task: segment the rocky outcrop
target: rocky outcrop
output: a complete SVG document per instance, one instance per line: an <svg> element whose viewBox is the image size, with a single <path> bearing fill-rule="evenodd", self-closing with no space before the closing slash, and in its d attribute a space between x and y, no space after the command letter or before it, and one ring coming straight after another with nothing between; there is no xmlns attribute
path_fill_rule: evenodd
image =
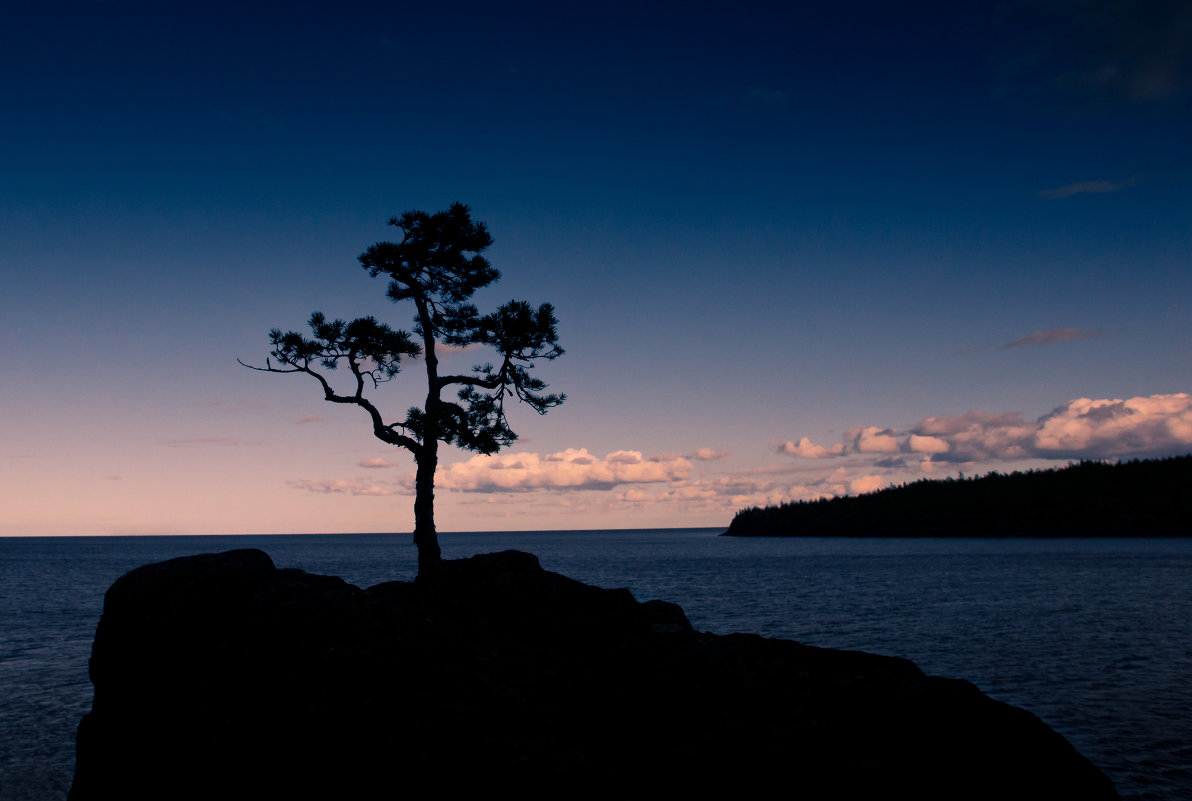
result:
<svg viewBox="0 0 1192 801"><path fill-rule="evenodd" d="M661 601L638 603L627 590L598 589L541 569L534 556L514 551L446 563L437 586L392 581L363 590L335 578L276 568L262 551L244 550L182 558L138 568L118 580L107 593L90 665L95 691L93 710L80 722L73 801L113 798L384 798L431 790L457 793L499 787L525 794L715 790L819 798L1118 798L1107 778L1031 713L991 700L967 682L926 676L907 660L817 648L745 634L718 636L693 631L679 607Z"/></svg>

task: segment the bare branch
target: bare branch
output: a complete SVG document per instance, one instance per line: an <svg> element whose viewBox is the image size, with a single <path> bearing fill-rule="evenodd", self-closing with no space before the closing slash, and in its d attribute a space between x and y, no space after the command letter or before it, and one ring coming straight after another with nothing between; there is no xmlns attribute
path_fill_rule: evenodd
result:
<svg viewBox="0 0 1192 801"><path fill-rule="evenodd" d="M303 372L304 371L298 368L284 370L275 368L271 366L263 368L248 364L237 358L237 362L249 369L262 372L283 373Z"/></svg>

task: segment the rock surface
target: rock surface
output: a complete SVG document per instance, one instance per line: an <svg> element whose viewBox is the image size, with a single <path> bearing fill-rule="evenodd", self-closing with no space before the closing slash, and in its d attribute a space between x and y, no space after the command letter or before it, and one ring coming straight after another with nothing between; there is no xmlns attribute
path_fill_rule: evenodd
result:
<svg viewBox="0 0 1192 801"><path fill-rule="evenodd" d="M265 552L244 550L182 558L142 567L123 576L108 590L90 665L95 703L79 726L73 801L107 798L383 798L430 790L457 792L502 786L527 794L712 790L819 798L1118 798L1109 779L1034 715L988 698L968 682L926 676L908 660L817 648L745 634L718 636L693 631L679 606L658 601L638 603L627 590L603 590L542 570L533 555L512 551L446 563L439 587L394 581L362 590L335 578L276 568Z"/></svg>

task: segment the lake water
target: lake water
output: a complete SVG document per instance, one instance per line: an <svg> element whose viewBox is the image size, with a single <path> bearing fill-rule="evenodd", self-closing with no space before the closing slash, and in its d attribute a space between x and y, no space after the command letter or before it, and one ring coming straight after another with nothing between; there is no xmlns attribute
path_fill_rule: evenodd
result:
<svg viewBox="0 0 1192 801"><path fill-rule="evenodd" d="M1110 776L1125 799L1192 799L1192 539L1001 540L989 539L746 539L717 537L718 529L631 531L444 534L441 538L446 559L515 547L538 555L544 567L596 585L628 588L641 600L660 598L681 604L697 629L719 633L746 631L827 647L861 650L909 658L929 673L971 680L989 695L1035 712ZM74 770L74 729L92 700L86 665L105 590L119 576L138 565L182 555L244 547L261 547L281 566L340 576L360 586L413 577L416 556L406 534L227 537L0 538L0 801L65 798Z"/></svg>

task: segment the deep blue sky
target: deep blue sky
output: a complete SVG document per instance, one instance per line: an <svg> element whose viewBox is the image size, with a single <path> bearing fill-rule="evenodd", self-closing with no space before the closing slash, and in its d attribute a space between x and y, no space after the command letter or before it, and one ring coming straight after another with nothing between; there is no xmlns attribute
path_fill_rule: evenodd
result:
<svg viewBox="0 0 1192 801"><path fill-rule="evenodd" d="M467 202L497 240L487 255L505 278L476 298L482 307L514 297L555 303L567 356L541 371L570 401L546 417L516 417L523 441L495 462L450 453L441 473L440 527L450 529L721 525L742 505L864 489L923 476L1192 449L1192 333L1192 12L1181 2L973 2L911 7L903 3L558 7L548 4L457 4L435 11L395 4L344 11L297 6L47 5L7 12L0 38L0 325L9 344L0 460L7 512L0 533L407 530L412 524L406 455L375 442L356 410L329 407L301 378L252 374L234 362L263 360L269 327L300 328L313 309L344 318L371 313L408 328L410 311L387 303L354 256L393 233L383 222L405 210ZM418 393L415 367L377 397L397 417Z"/></svg>

